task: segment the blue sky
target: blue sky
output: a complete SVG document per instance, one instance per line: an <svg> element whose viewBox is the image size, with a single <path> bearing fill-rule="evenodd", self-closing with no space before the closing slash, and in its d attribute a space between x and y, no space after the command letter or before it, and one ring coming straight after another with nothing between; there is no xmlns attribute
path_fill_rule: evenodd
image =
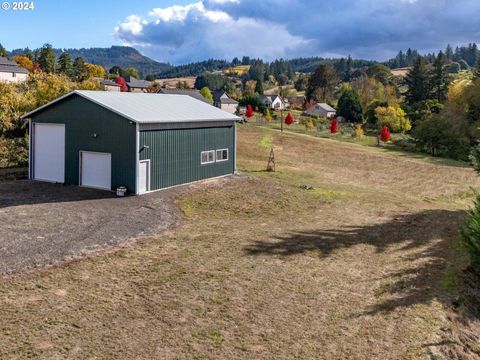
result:
<svg viewBox="0 0 480 360"><path fill-rule="evenodd" d="M183 63L211 58L231 58L244 55L263 58L269 60L281 57L290 58L300 56L344 56L351 55L358 58L377 59L386 59L395 55L398 50L413 47L423 52L440 50L448 43L454 45L480 41L480 0L472 0L181 0L86 0L74 2L69 0L34 0L35 10L20 12L0 10L0 42L8 49L23 47L37 48L47 41L55 47L102 47L125 44L133 46L146 55L160 61Z"/></svg>

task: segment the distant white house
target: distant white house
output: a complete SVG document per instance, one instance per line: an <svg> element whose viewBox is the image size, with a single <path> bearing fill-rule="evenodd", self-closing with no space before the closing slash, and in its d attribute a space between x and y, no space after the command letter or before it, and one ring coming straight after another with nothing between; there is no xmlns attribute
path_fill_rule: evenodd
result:
<svg viewBox="0 0 480 360"><path fill-rule="evenodd" d="M288 101L283 100L280 96L276 95L261 95L261 98L265 103L268 108L275 110L285 110L288 106Z"/></svg>
<svg viewBox="0 0 480 360"><path fill-rule="evenodd" d="M316 104L305 111L305 114L315 116L319 116L323 117L332 118L336 115L336 110L332 107L329 105L325 103L316 103Z"/></svg>
<svg viewBox="0 0 480 360"><path fill-rule="evenodd" d="M0 82L15 83L21 82L27 80L28 76L28 70L19 66L15 61L11 61L4 57L0 57Z"/></svg>
<svg viewBox="0 0 480 360"><path fill-rule="evenodd" d="M237 110L239 103L233 99L231 99L225 91L214 91L212 95L213 95L214 105L215 106L221 109L230 113L235 114Z"/></svg>

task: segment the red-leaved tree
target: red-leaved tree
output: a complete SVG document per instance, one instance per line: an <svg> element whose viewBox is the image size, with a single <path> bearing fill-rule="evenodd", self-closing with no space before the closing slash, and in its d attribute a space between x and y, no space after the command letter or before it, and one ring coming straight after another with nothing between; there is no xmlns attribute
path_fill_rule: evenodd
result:
<svg viewBox="0 0 480 360"><path fill-rule="evenodd" d="M294 120L290 112L289 112L286 117L285 119L285 123L286 125L290 125L293 124Z"/></svg>
<svg viewBox="0 0 480 360"><path fill-rule="evenodd" d="M124 78L120 76L118 76L117 78L116 76L115 83L116 83L120 85L120 91L123 92L127 92L127 89L126 82Z"/></svg>
<svg viewBox="0 0 480 360"><path fill-rule="evenodd" d="M384 142L388 142L390 139L390 132L387 126L385 125L384 125L381 130L380 135L380 139Z"/></svg>
<svg viewBox="0 0 480 360"><path fill-rule="evenodd" d="M334 119L331 122L330 131L333 135L334 134L338 132L338 121L335 119Z"/></svg>
<svg viewBox="0 0 480 360"><path fill-rule="evenodd" d="M247 108L245 115L247 118L251 118L253 115L254 114L253 109L251 105L248 105Z"/></svg>

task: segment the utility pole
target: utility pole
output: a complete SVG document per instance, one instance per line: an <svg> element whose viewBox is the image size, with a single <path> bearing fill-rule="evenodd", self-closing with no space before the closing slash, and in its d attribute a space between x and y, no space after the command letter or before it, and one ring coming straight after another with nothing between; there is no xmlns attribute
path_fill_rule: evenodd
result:
<svg viewBox="0 0 480 360"><path fill-rule="evenodd" d="M280 122L281 120L281 132L283 132L283 109L280 109L281 117Z"/></svg>

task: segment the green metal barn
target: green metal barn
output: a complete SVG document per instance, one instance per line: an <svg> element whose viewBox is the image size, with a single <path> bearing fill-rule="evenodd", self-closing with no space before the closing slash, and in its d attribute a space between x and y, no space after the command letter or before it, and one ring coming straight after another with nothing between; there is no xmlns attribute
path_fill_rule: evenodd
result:
<svg viewBox="0 0 480 360"><path fill-rule="evenodd" d="M29 120L30 141L29 164L29 179L111 190L124 186L133 194L140 194L194 181L233 174L236 170L236 122L240 118L186 95L151 94L96 91L74 91L23 116Z"/></svg>

